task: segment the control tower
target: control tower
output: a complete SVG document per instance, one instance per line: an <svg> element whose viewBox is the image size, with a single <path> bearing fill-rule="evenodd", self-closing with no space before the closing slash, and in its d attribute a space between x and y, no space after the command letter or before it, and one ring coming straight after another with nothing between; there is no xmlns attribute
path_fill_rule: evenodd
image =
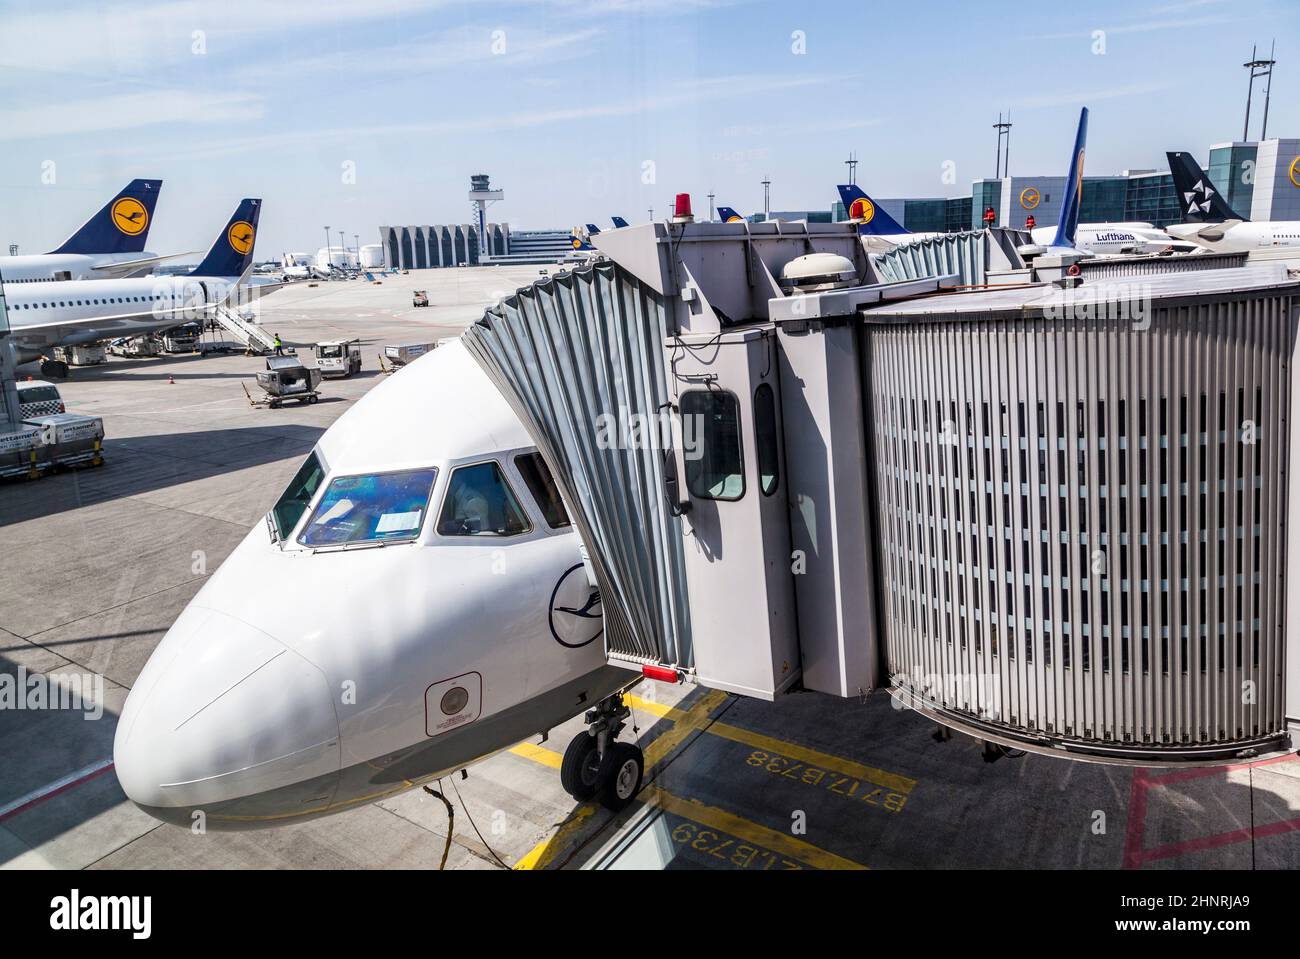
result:
<svg viewBox="0 0 1300 959"><path fill-rule="evenodd" d="M468 196L473 208L480 243L485 243L484 238L488 235L486 229L486 208L490 203L499 201L504 198L504 192L500 190L493 190L490 186L490 176L486 174L475 174L470 177L471 184Z"/></svg>

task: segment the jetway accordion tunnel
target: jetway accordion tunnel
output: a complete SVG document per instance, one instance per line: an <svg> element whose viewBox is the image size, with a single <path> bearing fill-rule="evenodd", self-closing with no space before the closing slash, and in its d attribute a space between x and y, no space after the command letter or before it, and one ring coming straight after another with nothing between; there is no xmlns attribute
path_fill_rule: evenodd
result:
<svg viewBox="0 0 1300 959"><path fill-rule="evenodd" d="M771 700L796 687L846 697L885 687L904 704L975 737L1077 758L1150 764L1223 761L1282 748L1300 732L1300 607L1288 591L1287 570L1300 545L1287 522L1300 486L1287 471L1295 433L1291 411L1300 283L1284 265L1207 264L1161 270L1152 257L1097 262L1070 281L1061 262L998 276L999 237L960 236L961 262L978 264L993 288L958 292L968 275L882 277L849 225L777 224L650 224L600 234L602 258L505 298L464 335L467 346L519 413L552 469L590 557L590 575L602 593L609 661L669 667L687 681ZM701 462L683 463L683 449L630 449L599 442L600 418L688 409L707 407ZM1146 302L1140 316L1063 311L1079 282L1105 302L1137 278ZM858 279L793 291L785 266L810 254L839 257L837 271Z"/></svg>
<svg viewBox="0 0 1300 959"><path fill-rule="evenodd" d="M890 679L908 702L973 730L1105 755L1209 757L1277 743L1285 736L1283 701L1289 368L1295 333L1283 303L1157 309L1150 330L1134 331L1128 322L994 321L870 328L864 340L885 648Z"/></svg>

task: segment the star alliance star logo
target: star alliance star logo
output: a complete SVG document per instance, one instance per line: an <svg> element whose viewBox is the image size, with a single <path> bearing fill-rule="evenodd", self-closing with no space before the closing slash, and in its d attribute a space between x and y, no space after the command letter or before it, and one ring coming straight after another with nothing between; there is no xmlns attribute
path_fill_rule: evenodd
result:
<svg viewBox="0 0 1300 959"><path fill-rule="evenodd" d="M1191 190L1184 192L1183 196L1188 205L1187 213L1191 214L1200 213L1208 213L1211 205L1210 198L1217 192L1204 184L1204 180L1198 180ZM1202 198L1201 202L1197 202L1198 195Z"/></svg>

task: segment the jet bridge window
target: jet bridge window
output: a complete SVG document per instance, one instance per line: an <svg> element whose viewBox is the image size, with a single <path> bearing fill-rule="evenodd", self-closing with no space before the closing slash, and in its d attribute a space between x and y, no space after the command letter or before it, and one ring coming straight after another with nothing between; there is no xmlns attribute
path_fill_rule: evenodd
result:
<svg viewBox="0 0 1300 959"><path fill-rule="evenodd" d="M438 534L445 536L511 536L529 531L531 526L495 460L458 468L452 473L438 526Z"/></svg>
<svg viewBox="0 0 1300 959"><path fill-rule="evenodd" d="M283 541L292 531L310 503L324 476L324 472L317 454L313 451L304 462L286 489L268 515L268 522L277 541Z"/></svg>
<svg viewBox="0 0 1300 959"><path fill-rule="evenodd" d="M529 490L538 504L548 525L553 529L567 528L571 525L557 487L549 470L540 453L536 451L516 456L515 463Z"/></svg>
<svg viewBox="0 0 1300 959"><path fill-rule="evenodd" d="M298 541L308 547L325 547L367 543L413 540L418 536L425 516L437 471L433 468L386 473L337 477L332 479Z"/></svg>
<svg viewBox="0 0 1300 959"><path fill-rule="evenodd" d="M680 407L685 437L695 436L694 449L688 441L684 457L687 487L696 498L734 501L743 498L745 488L739 400L733 392L718 389L688 391L681 396Z"/></svg>
<svg viewBox="0 0 1300 959"><path fill-rule="evenodd" d="M779 448L777 434L777 419L774 392L768 383L758 385L754 395L755 429L760 489L764 496L770 496L775 492L779 484Z"/></svg>

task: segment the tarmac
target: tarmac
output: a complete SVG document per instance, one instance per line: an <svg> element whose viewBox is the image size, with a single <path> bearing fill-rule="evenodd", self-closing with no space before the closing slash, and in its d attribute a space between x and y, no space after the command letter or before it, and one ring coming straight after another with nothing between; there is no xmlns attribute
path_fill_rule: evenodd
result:
<svg viewBox="0 0 1300 959"><path fill-rule="evenodd" d="M350 335L362 339L364 369L358 377L325 381L319 404L252 407L243 394L263 360L238 354L163 356L75 369L59 386L69 410L103 416L107 435L103 466L0 484L0 684L42 674L81 678L96 691L90 710L0 707L0 868L438 868L447 847L446 868L983 869L1300 868L1300 764L1295 753L1223 767L1146 769L1016 753L988 764L978 744L962 736L936 737L934 723L878 694L851 700L798 692L769 703L695 687L643 682L632 699L636 739L647 753L647 777L637 804L616 816L596 805L575 803L559 788L559 755L582 726L581 717L440 783L456 814L450 831L444 802L418 789L323 819L263 831L203 834L161 824L126 801L110 766L116 716L151 651L202 583L268 509L324 429L382 378L377 359L384 345L455 336L497 298L537 277L537 267L417 270L373 285L361 280L290 286L261 300L259 322L293 348ZM430 308L411 306L413 289L429 291Z"/></svg>

